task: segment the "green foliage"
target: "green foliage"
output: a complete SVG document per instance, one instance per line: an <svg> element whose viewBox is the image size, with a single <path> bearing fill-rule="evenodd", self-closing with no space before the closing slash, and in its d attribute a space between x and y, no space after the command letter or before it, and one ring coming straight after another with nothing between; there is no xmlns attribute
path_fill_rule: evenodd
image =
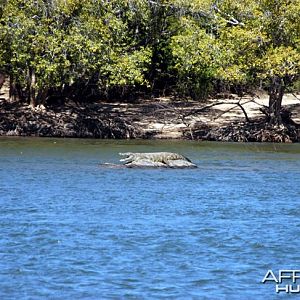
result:
<svg viewBox="0 0 300 300"><path fill-rule="evenodd" d="M148 85L144 75L151 58L151 48L141 45L140 36L132 36L134 26L136 31L139 26L145 26L145 21L141 10L145 10L146 1L92 1L82 0L54 1L30 0L26 1L16 0L8 0L3 7L3 14L1 20L1 39L3 46L0 53L2 68L12 75L16 82L25 88L32 84L37 91L47 88L53 88L72 84L77 81L88 81L95 73L99 74L99 84L105 83L105 86ZM34 73L35 81L30 76ZM139 16L134 12L138 10Z"/></svg>
<svg viewBox="0 0 300 300"><path fill-rule="evenodd" d="M243 5L239 4L234 1L227 0L223 2L224 7L224 11L230 9L227 16L233 8L236 16L243 23L238 26L230 27L229 29L225 27L220 29L220 40L227 51L231 51L233 58L230 65L235 65L241 74L241 80L245 76L250 76L266 80L271 79L275 76L292 78L299 74L300 68L299 54L300 52L299 44L300 32L299 28L300 12L300 5L299 1L272 1L268 0L262 1L243 1ZM220 68L226 72L224 65Z"/></svg>
<svg viewBox="0 0 300 300"><path fill-rule="evenodd" d="M155 87L170 84L179 91L197 98L205 97L215 81L231 84L247 84L260 80L267 82L274 82L274 78L281 78L286 86L298 78L300 67L300 2L296 0L246 0L242 1L230 0L217 1L207 0L164 0L156 1L140 0L114 1L88 0L7 0L0 3L0 69L11 75L12 79L31 97L46 89L62 90L64 86L71 86L77 83L88 85L91 81L97 86L99 93L120 88L129 87L133 89Z"/></svg>
<svg viewBox="0 0 300 300"><path fill-rule="evenodd" d="M206 33L205 29L203 29L191 18L182 17L181 20L182 30L172 37L170 45L173 59L173 69L178 75L178 84L181 93L190 95L194 98L202 98L207 96L208 88L207 84L212 77L216 70L213 62L215 54L217 51L216 40L214 36Z"/></svg>
<svg viewBox="0 0 300 300"><path fill-rule="evenodd" d="M262 78L271 78L275 76L282 78L297 76L300 70L300 52L290 46L280 46L275 48L271 47L266 51L264 56L259 62L261 66L261 72Z"/></svg>
<svg viewBox="0 0 300 300"><path fill-rule="evenodd" d="M107 66L106 72L107 76L108 84L124 86L129 85L133 86L137 84L143 85L148 83L144 77L144 72L146 72L150 63L151 54L151 50L148 48L142 48L131 53L116 53L113 57L112 55L113 62Z"/></svg>

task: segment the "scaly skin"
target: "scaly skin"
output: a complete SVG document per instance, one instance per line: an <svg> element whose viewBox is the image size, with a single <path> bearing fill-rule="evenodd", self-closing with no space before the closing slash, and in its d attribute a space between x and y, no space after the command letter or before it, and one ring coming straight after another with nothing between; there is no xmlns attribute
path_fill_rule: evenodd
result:
<svg viewBox="0 0 300 300"><path fill-rule="evenodd" d="M187 158L182 155L176 153L166 152L142 153L136 153L129 152L125 153L118 153L122 156L128 156L120 161L125 163L125 166L132 167L160 167L181 168L193 168L198 167L194 164Z"/></svg>

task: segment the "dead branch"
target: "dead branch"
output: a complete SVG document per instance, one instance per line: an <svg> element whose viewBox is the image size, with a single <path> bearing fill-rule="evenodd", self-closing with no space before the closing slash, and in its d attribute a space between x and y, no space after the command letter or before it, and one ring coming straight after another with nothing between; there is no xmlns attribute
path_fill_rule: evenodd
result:
<svg viewBox="0 0 300 300"><path fill-rule="evenodd" d="M224 102L221 104L228 104L235 105L230 108L224 111L215 117L214 120L218 119L220 117L226 113L229 112L234 109L238 107L241 109L244 115L247 122L251 122L251 121L248 116L243 106L242 105L252 102L253 102L253 99L247 101L242 104L240 102L242 101L240 100L237 102Z"/></svg>
<svg viewBox="0 0 300 300"><path fill-rule="evenodd" d="M246 122L250 123L251 122L247 114L245 109L244 108L241 104L240 101L237 103L237 105L242 111L245 117L246 121Z"/></svg>
<svg viewBox="0 0 300 300"><path fill-rule="evenodd" d="M221 113L216 117L213 119L215 120L222 116L224 114L236 108L240 108L245 117L245 118L247 122L251 122L251 121L246 111L243 106L244 105L248 103L253 102L257 104L257 105L261 105L255 101L253 97L252 99L242 103L241 104L242 100L241 98L238 102L230 102L224 101L210 104L197 109L189 109L189 111L187 111L183 108L177 108L171 105L167 105L158 104L157 107L161 107L155 111L156 113L165 112L170 112L176 114L178 119L185 125L188 127L190 126L189 122L186 121L186 118L197 115L198 114L208 109L216 106L225 104L228 105L234 105L234 106L226 110Z"/></svg>
<svg viewBox="0 0 300 300"><path fill-rule="evenodd" d="M294 93L291 94L296 98L296 99L300 101L300 98Z"/></svg>

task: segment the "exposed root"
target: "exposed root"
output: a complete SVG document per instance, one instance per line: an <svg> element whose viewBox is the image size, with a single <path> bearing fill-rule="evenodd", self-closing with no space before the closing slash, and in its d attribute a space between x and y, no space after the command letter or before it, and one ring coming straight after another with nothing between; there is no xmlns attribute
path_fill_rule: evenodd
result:
<svg viewBox="0 0 300 300"><path fill-rule="evenodd" d="M299 142L300 134L300 129L293 125L284 125L276 127L270 126L263 122L257 123L245 123L237 122L227 126L216 128L207 129L203 132L203 128L199 128L194 131L194 136L198 139L216 141L241 142L265 142L282 143L286 143ZM202 134L208 132L204 135Z"/></svg>

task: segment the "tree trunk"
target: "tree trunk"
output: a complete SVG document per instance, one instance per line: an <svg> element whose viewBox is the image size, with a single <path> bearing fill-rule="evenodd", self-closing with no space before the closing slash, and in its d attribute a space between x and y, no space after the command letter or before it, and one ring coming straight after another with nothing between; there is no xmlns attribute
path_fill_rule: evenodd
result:
<svg viewBox="0 0 300 300"><path fill-rule="evenodd" d="M0 89L1 89L5 81L5 74L0 72Z"/></svg>
<svg viewBox="0 0 300 300"><path fill-rule="evenodd" d="M40 89L37 94L36 99L36 104L43 105L45 105L48 94L48 90L50 89L46 88L42 88L44 89Z"/></svg>
<svg viewBox="0 0 300 300"><path fill-rule="evenodd" d="M31 107L36 107L37 103L36 98L36 89L35 91L36 85L36 78L34 69L30 68L29 67L28 74L28 99Z"/></svg>
<svg viewBox="0 0 300 300"><path fill-rule="evenodd" d="M15 90L14 79L12 74L10 74L9 81L9 99L10 101L14 101L15 99L14 100L15 96Z"/></svg>
<svg viewBox="0 0 300 300"><path fill-rule="evenodd" d="M10 73L9 80L9 100L11 101L15 101L20 100L21 97L20 96L21 94L20 87L16 81L15 80L14 76L11 74Z"/></svg>
<svg viewBox="0 0 300 300"><path fill-rule="evenodd" d="M271 81L270 89L269 94L269 124L274 126L278 126L282 124L281 110L282 104L282 100L284 93L285 86L284 81L282 78L278 77L274 77Z"/></svg>

